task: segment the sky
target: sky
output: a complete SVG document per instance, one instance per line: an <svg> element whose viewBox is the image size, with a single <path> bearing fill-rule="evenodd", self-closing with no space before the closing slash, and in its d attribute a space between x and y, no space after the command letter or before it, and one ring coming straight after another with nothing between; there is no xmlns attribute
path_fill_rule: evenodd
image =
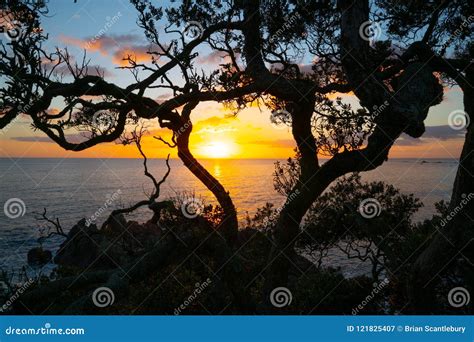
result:
<svg viewBox="0 0 474 342"><path fill-rule="evenodd" d="M141 61L146 61L149 57L146 53L148 45L141 30L136 24L137 13L127 0L78 1L68 0L49 0L50 13L43 20L43 30L49 34L48 48L68 47L70 53L80 59L85 49L92 65L97 66L104 72L106 81L125 86L134 81L129 71L116 68L124 64L121 59L124 55L132 53ZM221 105L213 102L201 103L192 113L193 129L190 144L191 151L199 158L265 158L278 159L294 156L295 143L288 127L271 125L269 111L253 106L235 116ZM427 130L422 139L413 139L404 135L390 152L390 158L458 158L463 144L465 130L453 130L448 124L448 117L451 112L462 110L462 93L458 87L446 89L443 102L432 108L425 123ZM21 117L0 132L0 158L20 158L27 157L44 158L130 158L139 157L135 147L118 145L114 143L102 144L81 152L66 151L52 142L42 132L32 132L30 119ZM175 158L177 152L152 137L157 135L169 140L170 135L168 130L160 129L156 122L147 122L150 134L144 138L143 144L144 150L150 158L163 158L169 153ZM200 48L198 60L205 70L210 70L223 60L218 54L212 54L209 49ZM359 101L352 95L341 95L344 100L357 107ZM153 90L146 95L156 99L165 98L166 94ZM53 111L60 107L60 103L53 103Z"/></svg>

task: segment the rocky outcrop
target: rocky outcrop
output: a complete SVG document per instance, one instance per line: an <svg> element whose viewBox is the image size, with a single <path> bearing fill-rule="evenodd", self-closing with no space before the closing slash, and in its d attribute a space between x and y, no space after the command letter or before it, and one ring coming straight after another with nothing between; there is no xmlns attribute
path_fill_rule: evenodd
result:
<svg viewBox="0 0 474 342"><path fill-rule="evenodd" d="M54 259L54 262L60 265L64 265L82 268L85 268L89 266L97 260L99 256L99 250L98 246L102 243L104 238L99 232L95 224L91 224L90 226L86 226L86 222L83 218L69 232L65 241L61 245Z"/></svg>
<svg viewBox="0 0 474 342"><path fill-rule="evenodd" d="M52 252L48 250L45 250L41 247L37 247L28 251L27 258L28 264L31 266L42 266L48 263L52 260Z"/></svg>
<svg viewBox="0 0 474 342"><path fill-rule="evenodd" d="M134 221L127 221L122 214L116 216L100 231L95 224L86 225L86 219L80 220L71 230L67 236L66 240L62 243L53 261L59 265L76 268L96 270L116 268L129 262L134 258L142 254L159 239L161 232L157 225L151 223L141 224Z"/></svg>

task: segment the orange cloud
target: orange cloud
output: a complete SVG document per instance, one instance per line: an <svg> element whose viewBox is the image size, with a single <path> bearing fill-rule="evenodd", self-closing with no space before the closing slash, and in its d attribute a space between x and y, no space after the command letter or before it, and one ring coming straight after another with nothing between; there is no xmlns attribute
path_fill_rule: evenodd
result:
<svg viewBox="0 0 474 342"><path fill-rule="evenodd" d="M150 47L135 45L137 46L132 46L124 47L114 53L113 58L113 62L121 66L126 66L129 64L127 59L129 58L137 63L150 62L151 60L151 56L148 52Z"/></svg>
<svg viewBox="0 0 474 342"><path fill-rule="evenodd" d="M79 47L88 51L89 52L97 52L104 56L112 56L112 61L116 64L122 66L128 65L128 62L123 58L130 58L139 63L151 61L151 55L148 53L152 47L150 44L141 44L142 40L139 36L131 34L124 34L122 35L103 35L99 37L87 37L83 39L63 35L59 37L63 43Z"/></svg>
<svg viewBox="0 0 474 342"><path fill-rule="evenodd" d="M141 40L139 36L130 34L125 34L123 35L103 35L99 37L87 37L83 39L62 35L59 36L59 38L62 42L66 44L75 46L80 47L89 51L97 51L104 55L108 55L110 51L118 49L123 45L128 45L135 44L136 42Z"/></svg>

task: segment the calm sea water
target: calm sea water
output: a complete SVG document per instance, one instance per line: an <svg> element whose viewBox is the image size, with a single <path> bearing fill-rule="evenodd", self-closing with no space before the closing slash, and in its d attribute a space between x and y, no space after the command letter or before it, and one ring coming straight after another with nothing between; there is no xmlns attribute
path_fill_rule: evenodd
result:
<svg viewBox="0 0 474 342"><path fill-rule="evenodd" d="M81 218L87 218L94 214L109 199L114 199L113 204L96 220L99 224L115 206L127 205L145 197L152 187L149 181L143 174L142 161L138 159L111 159L107 160L95 159L0 159L0 203L2 207L10 198L19 198L25 203L26 213L22 216L14 219L6 217L4 210L0 210L0 268L17 268L26 263L26 254L29 249L38 245L39 230L40 224L34 219L45 207L51 217L59 217L66 231ZM403 193L413 193L422 200L425 205L416 216L419 220L430 217L434 212L434 203L442 199L449 199L457 167L457 161L444 159L436 160L431 159L426 164L418 160L400 159L389 161L376 170L363 174L365 180L383 180L397 186ZM207 160L203 162L209 171L218 178L229 191L235 202L240 219L244 218L247 212L251 215L268 201L280 206L284 200L273 188L272 174L275 160ZM171 160L171 174L162 188L162 198L173 196L183 191L194 192L208 202L214 202L212 196L178 160ZM166 172L164 160L149 160L149 167L158 179ZM150 214L145 210L136 214L134 219L143 221L148 219ZM60 242L58 238L46 243L47 248L55 249Z"/></svg>

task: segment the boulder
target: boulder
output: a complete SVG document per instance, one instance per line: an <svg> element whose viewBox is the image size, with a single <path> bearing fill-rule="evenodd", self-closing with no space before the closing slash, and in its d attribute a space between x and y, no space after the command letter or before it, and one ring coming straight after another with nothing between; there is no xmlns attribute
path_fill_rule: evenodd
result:
<svg viewBox="0 0 474 342"><path fill-rule="evenodd" d="M28 264L31 266L42 266L48 263L52 260L52 252L48 250L45 250L41 247L37 247L28 251L27 258Z"/></svg>
<svg viewBox="0 0 474 342"><path fill-rule="evenodd" d="M120 234L124 232L127 228L127 222L123 214L119 214L111 217L108 221L104 228L104 231L108 234Z"/></svg>
<svg viewBox="0 0 474 342"><path fill-rule="evenodd" d="M110 228L103 231L98 229L94 223L87 227L85 219L80 220L70 231L66 239L61 245L54 260L54 262L60 265L76 268L96 270L101 270L115 268L119 265L123 265L131 261L130 253L124 249L124 242L123 237L126 233L117 234L118 230L123 231L127 224L123 216L114 222L114 226L107 225Z"/></svg>
<svg viewBox="0 0 474 342"><path fill-rule="evenodd" d="M83 268L89 267L99 259L100 254L99 247L102 243L104 238L97 228L95 224L91 224L90 226L86 226L86 220L82 219L70 230L65 241L61 245L54 259L54 262L60 265Z"/></svg>

